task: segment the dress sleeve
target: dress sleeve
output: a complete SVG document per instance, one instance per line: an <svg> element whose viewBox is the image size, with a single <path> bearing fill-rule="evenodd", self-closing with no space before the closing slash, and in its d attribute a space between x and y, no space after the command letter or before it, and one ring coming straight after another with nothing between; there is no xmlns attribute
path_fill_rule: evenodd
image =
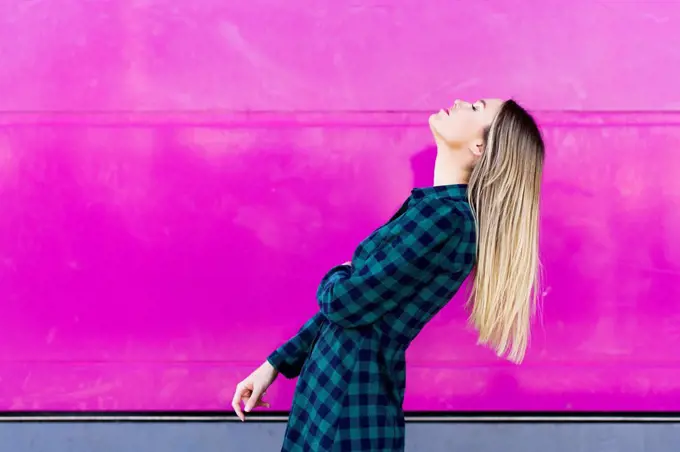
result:
<svg viewBox="0 0 680 452"><path fill-rule="evenodd" d="M462 218L459 212L441 199L420 202L394 221L395 235L391 237L366 259L355 267L339 266L331 270L323 279L317 292L317 299L321 312L328 320L345 328L355 328L371 324L409 299L430 281L432 266L436 264L438 251L444 246L450 247L453 241L460 240Z"/></svg>
<svg viewBox="0 0 680 452"><path fill-rule="evenodd" d="M328 320L318 311L314 316L307 321L300 329L297 334L290 339L269 355L267 359L272 366L279 372L287 378L291 379L299 376L306 360L311 352L312 346L323 326Z"/></svg>

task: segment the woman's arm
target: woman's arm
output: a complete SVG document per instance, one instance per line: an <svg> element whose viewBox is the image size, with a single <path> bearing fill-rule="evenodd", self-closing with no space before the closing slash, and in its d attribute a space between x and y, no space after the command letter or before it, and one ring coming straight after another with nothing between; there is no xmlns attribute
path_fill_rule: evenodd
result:
<svg viewBox="0 0 680 452"><path fill-rule="evenodd" d="M269 403L262 400L262 396L280 373L289 378L297 377L310 353L315 340L323 325L328 321L319 313L318 313L303 325L296 335L272 353L262 365L237 385L232 402L232 406L239 418L244 422L246 413L256 407L263 406L268 407ZM244 409L240 406L245 403Z"/></svg>
<svg viewBox="0 0 680 452"><path fill-rule="evenodd" d="M305 323L300 329L297 334L273 352L267 359L276 370L287 378L292 379L299 375L304 364L311 351L312 346L322 327L328 320L318 311L314 316Z"/></svg>
<svg viewBox="0 0 680 452"><path fill-rule="evenodd" d="M354 263L355 267L339 266L331 270L322 281L317 292L317 299L321 312L328 320L345 328L354 328L374 323L388 312L396 308L404 300L408 300L429 281L431 268L436 264L438 253L445 244L448 249L459 241L464 219L461 213L454 207L442 200L435 199L422 201L394 221L399 234L389 240L364 261L360 263Z"/></svg>

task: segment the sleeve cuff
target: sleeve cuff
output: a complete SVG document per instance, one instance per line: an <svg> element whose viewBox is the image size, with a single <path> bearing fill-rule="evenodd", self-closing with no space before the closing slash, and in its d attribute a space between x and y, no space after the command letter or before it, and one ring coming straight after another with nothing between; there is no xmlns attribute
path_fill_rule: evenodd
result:
<svg viewBox="0 0 680 452"><path fill-rule="evenodd" d="M277 350L270 354L267 360L274 368L278 372L286 378L290 379L294 378L298 376L293 366L290 366L283 355L279 350Z"/></svg>

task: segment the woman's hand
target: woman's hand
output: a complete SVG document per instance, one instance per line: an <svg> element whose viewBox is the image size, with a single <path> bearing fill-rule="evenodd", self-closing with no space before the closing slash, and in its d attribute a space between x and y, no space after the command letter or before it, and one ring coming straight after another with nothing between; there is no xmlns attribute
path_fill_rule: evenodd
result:
<svg viewBox="0 0 680 452"><path fill-rule="evenodd" d="M278 371L266 360L262 365L241 382L237 385L232 404L234 410L241 421L245 421L245 416L244 412L250 412L253 408L260 407L269 407L269 403L261 399L278 375ZM245 410L241 409L241 402L245 403Z"/></svg>

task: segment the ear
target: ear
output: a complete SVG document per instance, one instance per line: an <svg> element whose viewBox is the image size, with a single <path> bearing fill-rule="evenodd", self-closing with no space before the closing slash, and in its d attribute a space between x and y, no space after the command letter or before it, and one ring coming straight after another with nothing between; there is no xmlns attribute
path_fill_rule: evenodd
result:
<svg viewBox="0 0 680 452"><path fill-rule="evenodd" d="M480 139L479 140L475 140L472 144L471 142L470 150L475 156L479 157L483 154L484 150L484 141Z"/></svg>

